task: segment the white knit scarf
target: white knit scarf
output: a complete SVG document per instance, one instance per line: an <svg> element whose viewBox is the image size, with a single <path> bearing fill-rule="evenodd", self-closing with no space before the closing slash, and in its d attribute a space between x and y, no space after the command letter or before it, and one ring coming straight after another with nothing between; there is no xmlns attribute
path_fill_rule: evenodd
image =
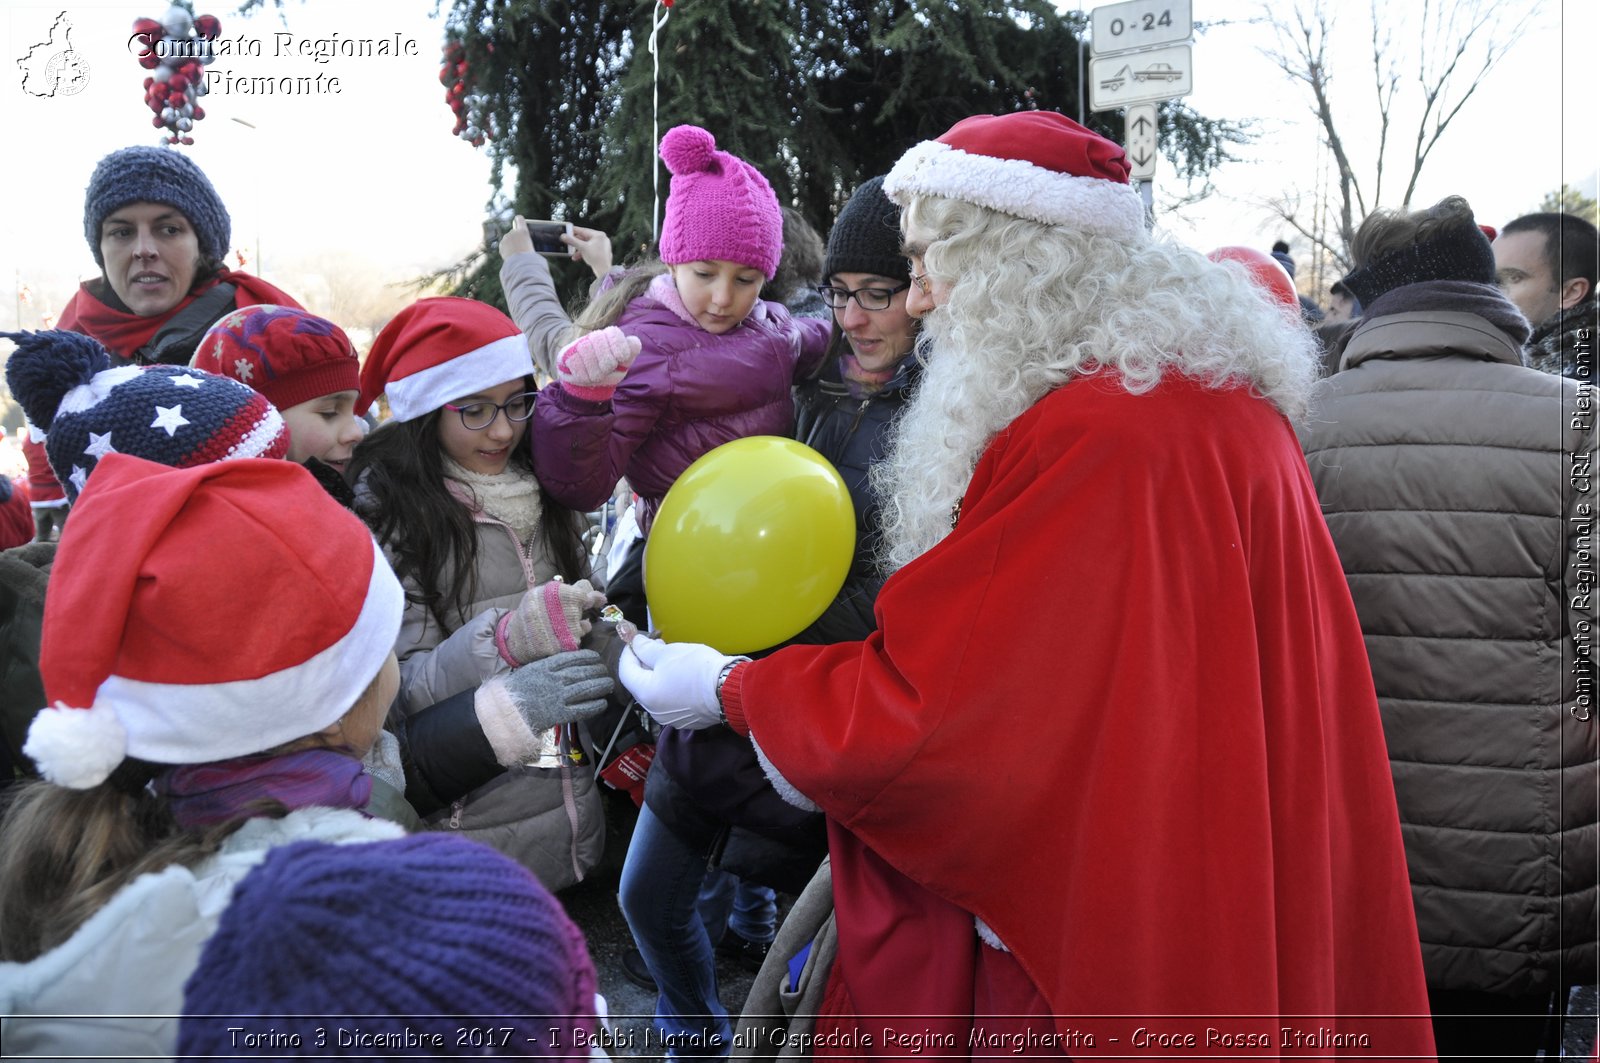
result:
<svg viewBox="0 0 1600 1063"><path fill-rule="evenodd" d="M500 473L489 475L466 470L447 455L442 455L446 475L469 488L484 513L508 525L521 542L528 543L537 532L542 511L542 502L539 484L531 471L510 464Z"/></svg>

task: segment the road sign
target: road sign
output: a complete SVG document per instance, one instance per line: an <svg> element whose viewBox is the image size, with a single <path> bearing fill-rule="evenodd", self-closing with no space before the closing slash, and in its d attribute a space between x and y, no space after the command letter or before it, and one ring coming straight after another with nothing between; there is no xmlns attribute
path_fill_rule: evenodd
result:
<svg viewBox="0 0 1600 1063"><path fill-rule="evenodd" d="M1116 55L1126 52L1190 39L1192 35L1192 15L1191 0L1131 0L1091 9L1091 54L1096 57Z"/></svg>
<svg viewBox="0 0 1600 1063"><path fill-rule="evenodd" d="M1189 95L1193 88L1192 45L1187 44L1091 60L1089 84L1091 109L1095 111L1112 110L1139 103Z"/></svg>
<svg viewBox="0 0 1600 1063"><path fill-rule="evenodd" d="M1130 179L1136 181L1153 180L1157 157L1157 123L1156 104L1144 103L1128 107L1125 117L1124 149L1131 166Z"/></svg>

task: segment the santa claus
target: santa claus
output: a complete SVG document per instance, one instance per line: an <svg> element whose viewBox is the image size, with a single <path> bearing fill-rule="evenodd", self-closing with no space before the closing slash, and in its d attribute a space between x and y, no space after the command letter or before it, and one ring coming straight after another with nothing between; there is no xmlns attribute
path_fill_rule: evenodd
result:
<svg viewBox="0 0 1600 1063"><path fill-rule="evenodd" d="M862 643L790 647L757 662L636 636L622 679L656 718L679 728L726 726L750 736L779 789L824 810L828 823L838 946L814 1033L816 1054L964 1056L1002 1050L1073 1054L1431 1057L1427 1004L1389 767L1361 631L1289 419L1302 416L1316 367L1312 336L1253 286L1245 272L1149 233L1122 148L1058 114L973 116L902 157L884 187L900 207L926 373L878 476L886 506L886 583L875 606L880 630Z"/></svg>

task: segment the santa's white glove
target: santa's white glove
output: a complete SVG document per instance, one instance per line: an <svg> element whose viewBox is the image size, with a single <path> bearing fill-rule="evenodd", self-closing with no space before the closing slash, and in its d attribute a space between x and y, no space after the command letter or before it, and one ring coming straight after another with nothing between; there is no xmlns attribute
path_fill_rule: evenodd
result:
<svg viewBox="0 0 1600 1063"><path fill-rule="evenodd" d="M634 637L621 657L619 673L623 683L649 714L661 724L684 730L699 730L724 723L717 690L717 681L724 668L744 658L728 656L702 644L682 643L669 644L640 634Z"/></svg>

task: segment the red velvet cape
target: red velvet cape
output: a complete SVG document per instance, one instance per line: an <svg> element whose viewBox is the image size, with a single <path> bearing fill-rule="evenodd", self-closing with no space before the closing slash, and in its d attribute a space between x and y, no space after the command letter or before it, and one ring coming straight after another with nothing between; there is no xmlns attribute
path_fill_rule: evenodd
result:
<svg viewBox="0 0 1600 1063"><path fill-rule="evenodd" d="M999 435L979 461L952 535L888 580L875 606L881 629L865 642L787 649L747 666L738 692L752 736L782 774L890 867L993 928L1048 1003L1059 1032L1100 1030L1096 1050L1068 1054L1432 1056L1426 994L1390 773L1361 631L1300 450L1285 419L1243 388L1212 390L1173 376L1145 395L1129 394L1107 375L1058 388ZM836 884L842 977L859 1016L889 1012L903 989L853 977L845 934L853 896ZM1268 1046L1134 1047L1138 1027L1204 1035L1207 1028L1270 1034ZM1282 1026L1319 1042L1281 1045ZM1366 1033L1366 1047L1325 1043Z"/></svg>

